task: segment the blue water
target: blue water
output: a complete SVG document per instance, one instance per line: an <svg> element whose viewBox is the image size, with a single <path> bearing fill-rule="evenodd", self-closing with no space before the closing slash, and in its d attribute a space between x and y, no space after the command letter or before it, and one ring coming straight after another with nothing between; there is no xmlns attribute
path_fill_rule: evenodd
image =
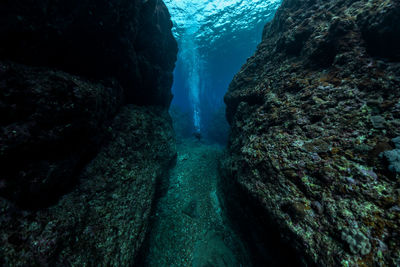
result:
<svg viewBox="0 0 400 267"><path fill-rule="evenodd" d="M261 35L264 25L272 19L282 0L255 0L251 1L237 0L222 1L218 0L165 0L166 4L169 8L174 26L173 31L179 47L178 59L174 75L173 93L174 97L172 104L172 115L176 123L182 124L176 128L177 132L185 137L189 137L194 132L200 132L206 140L223 144L227 141L228 127L225 119L223 97L233 77L250 56L254 53L257 45L261 40ZM191 114L186 117L182 114Z"/></svg>
<svg viewBox="0 0 400 267"><path fill-rule="evenodd" d="M221 194L218 189L219 172L218 167L228 135L228 125L226 121L223 98L234 75L253 53L261 39L262 28L273 16L281 1L268 1L262 0L248 1L232 0L228 1L180 0L167 0L166 3L170 10L174 24L173 30L179 46L178 60L174 74L173 92L174 96L170 112L173 118L177 139L177 163L165 185L167 189L164 195L160 198L154 215L145 262L146 266L157 266L232 267L251 266L251 254L232 227L221 204Z"/></svg>

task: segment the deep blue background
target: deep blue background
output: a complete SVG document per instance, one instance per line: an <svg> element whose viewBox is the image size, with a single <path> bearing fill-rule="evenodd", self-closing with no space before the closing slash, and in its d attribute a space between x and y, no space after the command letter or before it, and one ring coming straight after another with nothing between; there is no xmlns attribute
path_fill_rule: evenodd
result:
<svg viewBox="0 0 400 267"><path fill-rule="evenodd" d="M203 137L209 141L223 144L227 141L229 127L225 119L223 98L234 76L246 61L248 57L252 56L261 40L261 36L264 25L272 19L273 13L270 17L249 29L239 30L229 29L212 44L199 43L199 54L202 60L202 64L200 73L202 90L200 95L201 103L201 132ZM171 114L175 122L175 127L178 136L189 137L194 132L192 108L189 99L189 89L187 85L188 71L185 67L185 62L181 55L178 55L178 59L174 73L174 82L172 90L174 95L171 110ZM179 47L182 48L182 43L178 40Z"/></svg>

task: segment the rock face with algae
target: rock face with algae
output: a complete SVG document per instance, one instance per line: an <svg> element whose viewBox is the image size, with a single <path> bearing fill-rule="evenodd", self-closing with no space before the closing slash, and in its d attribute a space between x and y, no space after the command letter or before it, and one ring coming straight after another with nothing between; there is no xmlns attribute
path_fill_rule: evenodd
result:
<svg viewBox="0 0 400 267"><path fill-rule="evenodd" d="M108 139L91 162L85 166L79 177L79 185L60 199L55 205L36 211L20 209L12 203L4 199L0 199L1 216L0 221L1 228L0 232L2 243L0 250L2 265L9 266L47 265L56 266L80 266L84 265L95 266L99 265L110 266L129 266L133 265L149 228L149 218L152 208L157 182L173 163L175 153L174 138L170 118L161 108L128 106L123 107L109 128Z"/></svg>
<svg viewBox="0 0 400 267"><path fill-rule="evenodd" d="M243 229L251 221L254 225L245 236L250 243L258 242L258 247L267 246L273 235L299 265L320 266L400 266L400 181L398 149L400 130L400 4L396 1L373 0L369 1L354 1L286 0L279 9L274 19L265 26L262 41L257 50L234 78L225 97L227 108L227 117L232 129L229 144L229 152L222 166L227 205L237 214L245 214L247 223L240 223L240 215L236 219ZM268 259L254 256L264 264Z"/></svg>
<svg viewBox="0 0 400 267"><path fill-rule="evenodd" d="M171 99L172 71L176 60L177 46L171 32L171 23L168 11L162 1L151 0L107 1L38 1L18 0L0 2L0 266L128 266L133 265L148 231L149 217L160 177L166 175L176 156L174 136L167 109Z"/></svg>

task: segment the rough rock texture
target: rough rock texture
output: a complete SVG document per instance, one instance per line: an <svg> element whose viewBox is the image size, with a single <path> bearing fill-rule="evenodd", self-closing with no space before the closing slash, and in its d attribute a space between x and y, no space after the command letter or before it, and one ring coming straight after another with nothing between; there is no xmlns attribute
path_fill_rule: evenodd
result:
<svg viewBox="0 0 400 267"><path fill-rule="evenodd" d="M167 9L162 1L156 0L145 1L141 0L62 0L54 1L40 0L36 1L28 0L5 0L0 2L0 61L5 59L40 66L55 67L73 74L78 74L97 79L106 79L110 77L116 77L124 89L127 102L140 105L155 104L168 107L172 97L170 90L172 83L172 75L177 53L177 44L171 33L172 23Z"/></svg>
<svg viewBox="0 0 400 267"><path fill-rule="evenodd" d="M71 192L63 196L55 206L37 211L20 210L8 201L0 198L0 241L0 265L9 266L132 266L147 232L157 182L161 175L165 175L176 155L171 121L167 112L156 108L125 106L116 118L110 128L110 140L84 169L80 177L80 184Z"/></svg>
<svg viewBox="0 0 400 267"><path fill-rule="evenodd" d="M0 195L16 201L20 206L38 207L49 205L73 185L80 170L96 152L101 143L104 130L124 103L148 104L168 107L171 96L170 88L172 79L172 72L178 47L171 33L171 23L168 12L162 1L74 1L61 1L55 2L22 0L18 1L1 1L0 6L0 107L1 114L0 127ZM9 63L17 60L19 64Z"/></svg>
<svg viewBox="0 0 400 267"><path fill-rule="evenodd" d="M229 154L223 165L224 185L233 191L226 194L228 204L260 225L252 227L249 231L260 230L264 233L247 234L248 240L260 242L257 237L277 232L287 248L287 254L292 255L299 265L338 266L400 266L400 175L396 168L399 161L397 144L400 133L400 3L396 1L372 0L368 1L340 0L327 1L317 0L285 0L271 23L266 24L263 34L263 39L254 56L250 58L233 80L225 99L227 106L227 117L232 129L229 146Z"/></svg>
<svg viewBox="0 0 400 267"><path fill-rule="evenodd" d="M76 176L84 165L95 153L102 140L104 129L121 105L122 98L121 89L117 83L102 84L98 83L91 83L79 77L70 75L64 72L0 62L0 109L2 115L0 121L0 167L1 171L0 182L0 194L16 202L21 206L28 207L45 206L51 204L68 189L76 183Z"/></svg>
<svg viewBox="0 0 400 267"><path fill-rule="evenodd" d="M0 266L101 266L132 265L145 237L159 177L166 174L176 155L172 128L167 109L171 98L172 72L176 58L177 46L171 32L171 23L168 11L162 1L117 0L107 1L51 1L7 0L0 3Z"/></svg>

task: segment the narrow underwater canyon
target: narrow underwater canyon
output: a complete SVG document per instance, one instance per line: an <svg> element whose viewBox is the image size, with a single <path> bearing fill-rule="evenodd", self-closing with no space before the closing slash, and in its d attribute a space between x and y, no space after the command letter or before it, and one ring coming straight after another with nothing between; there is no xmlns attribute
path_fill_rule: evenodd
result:
<svg viewBox="0 0 400 267"><path fill-rule="evenodd" d="M211 1L205 1L201 10L209 15L202 17L193 1L182 7L184 1L158 0L64 0L54 1L4 0L0 5L0 266L376 266L400 266L400 3L396 0L355 0ZM226 105L226 121L222 119L223 99ZM262 36L254 37L261 30Z"/></svg>

